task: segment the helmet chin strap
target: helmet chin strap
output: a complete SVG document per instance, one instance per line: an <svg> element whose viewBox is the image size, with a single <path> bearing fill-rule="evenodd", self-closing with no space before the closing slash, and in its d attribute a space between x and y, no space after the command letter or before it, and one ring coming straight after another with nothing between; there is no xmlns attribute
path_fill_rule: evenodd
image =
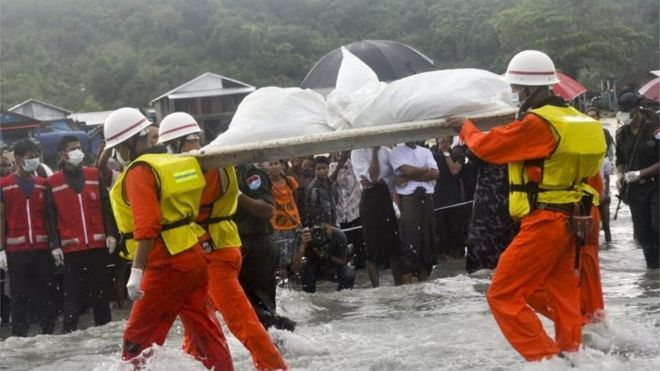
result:
<svg viewBox="0 0 660 371"><path fill-rule="evenodd" d="M177 154L181 153L181 150L184 144L185 140L186 139L179 139L174 142L176 151Z"/></svg>
<svg viewBox="0 0 660 371"><path fill-rule="evenodd" d="M530 86L525 86L523 89L527 96L521 104L518 114L518 118L521 118L530 107L531 107L534 102L536 97L541 90L542 86L534 86L530 94L529 92Z"/></svg>
<svg viewBox="0 0 660 371"><path fill-rule="evenodd" d="M181 150L183 146L183 141L179 139L174 139L168 142L167 141L166 147L170 150L172 154L177 154L181 153Z"/></svg>
<svg viewBox="0 0 660 371"><path fill-rule="evenodd" d="M130 139L129 144L129 149L130 161L134 161L136 158L137 153L136 152L137 142L139 139L139 138L136 134L134 137Z"/></svg>

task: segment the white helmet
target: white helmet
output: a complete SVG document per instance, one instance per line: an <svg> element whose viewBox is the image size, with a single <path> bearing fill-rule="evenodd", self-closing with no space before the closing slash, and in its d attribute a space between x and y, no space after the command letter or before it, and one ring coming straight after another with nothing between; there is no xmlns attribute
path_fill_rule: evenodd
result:
<svg viewBox="0 0 660 371"><path fill-rule="evenodd" d="M511 84L529 86L547 86L555 84L559 82L553 61L548 55L542 52L534 50L525 50L517 54L511 59L504 77L505 81Z"/></svg>
<svg viewBox="0 0 660 371"><path fill-rule="evenodd" d="M159 128L159 136L158 143L165 143L191 134L203 132L196 121L190 114L183 112L175 112L166 116L161 122Z"/></svg>
<svg viewBox="0 0 660 371"><path fill-rule="evenodd" d="M124 107L113 111L107 118L104 124L104 135L106 143L105 148L112 148L139 133L152 124L140 111L134 108Z"/></svg>

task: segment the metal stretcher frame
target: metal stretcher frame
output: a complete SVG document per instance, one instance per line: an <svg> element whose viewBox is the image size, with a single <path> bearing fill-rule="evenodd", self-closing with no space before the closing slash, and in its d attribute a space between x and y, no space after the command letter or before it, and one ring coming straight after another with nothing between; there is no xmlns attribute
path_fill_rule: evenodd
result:
<svg viewBox="0 0 660 371"><path fill-rule="evenodd" d="M255 142L236 145L205 149L192 155L198 158L204 168L277 160L301 156L372 147L378 145L384 145L423 140L457 134L448 126L445 118L436 119L353 129L264 141L259 141L257 132L255 135ZM492 111L468 116L480 129L485 130L510 122L514 119L517 109L511 109Z"/></svg>

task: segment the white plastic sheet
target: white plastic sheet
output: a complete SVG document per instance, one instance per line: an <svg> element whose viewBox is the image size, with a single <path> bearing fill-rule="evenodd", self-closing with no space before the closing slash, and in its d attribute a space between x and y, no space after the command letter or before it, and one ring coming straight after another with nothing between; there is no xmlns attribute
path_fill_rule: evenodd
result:
<svg viewBox="0 0 660 371"><path fill-rule="evenodd" d="M472 69L441 70L414 75L388 84L378 81L377 75L364 63L343 47L343 60L339 71L336 88L324 99L322 95L308 89L268 87L259 89L247 96L239 106L227 131L211 142L206 149L289 138L355 128L360 128L454 116L475 114L511 108L511 93L509 85L499 76L484 70Z"/></svg>
<svg viewBox="0 0 660 371"><path fill-rule="evenodd" d="M484 70L474 69L458 69L433 71L410 76L387 84L378 81L377 77L366 64L343 48L343 60L338 76L336 89L327 96L326 118L330 126L338 130L352 128L373 126L461 115L466 115L511 108L511 88L500 76Z"/></svg>
<svg viewBox="0 0 660 371"><path fill-rule="evenodd" d="M327 132L333 131L326 123L324 115L325 109L325 100L321 95L309 89L269 87L261 88L250 94L241 102L227 130L210 143L207 148L241 144Z"/></svg>
<svg viewBox="0 0 660 371"><path fill-rule="evenodd" d="M373 104L387 87L386 83L379 81L377 75L371 68L342 46L342 63L339 70L335 89L327 95L326 119L329 126L336 130L348 129L352 127L354 122L361 122L370 127L373 122L370 115L362 110Z"/></svg>

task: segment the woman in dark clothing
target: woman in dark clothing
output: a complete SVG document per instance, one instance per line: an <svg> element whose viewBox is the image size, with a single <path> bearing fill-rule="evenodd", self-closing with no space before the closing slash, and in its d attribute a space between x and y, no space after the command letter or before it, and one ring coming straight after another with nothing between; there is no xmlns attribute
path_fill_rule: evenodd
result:
<svg viewBox="0 0 660 371"><path fill-rule="evenodd" d="M466 270L471 273L481 269L494 269L502 253L512 240L517 232L517 227L509 215L508 206L508 174L506 165L496 165L485 162L472 155L470 159L476 167L477 174L474 195L474 203L468 236Z"/></svg>

